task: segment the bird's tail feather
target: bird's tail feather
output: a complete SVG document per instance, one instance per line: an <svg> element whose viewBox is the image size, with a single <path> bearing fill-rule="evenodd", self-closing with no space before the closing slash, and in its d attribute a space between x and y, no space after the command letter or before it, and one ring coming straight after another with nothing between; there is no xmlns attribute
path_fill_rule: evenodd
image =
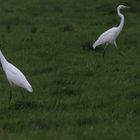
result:
<svg viewBox="0 0 140 140"><path fill-rule="evenodd" d="M31 86L28 88L29 93L30 92L33 92L33 90Z"/></svg>
<svg viewBox="0 0 140 140"><path fill-rule="evenodd" d="M27 91L32 92L33 92L32 86L28 83L29 84L25 87Z"/></svg>
<svg viewBox="0 0 140 140"><path fill-rule="evenodd" d="M96 47L96 43L95 43L92 45L93 49L97 48Z"/></svg>

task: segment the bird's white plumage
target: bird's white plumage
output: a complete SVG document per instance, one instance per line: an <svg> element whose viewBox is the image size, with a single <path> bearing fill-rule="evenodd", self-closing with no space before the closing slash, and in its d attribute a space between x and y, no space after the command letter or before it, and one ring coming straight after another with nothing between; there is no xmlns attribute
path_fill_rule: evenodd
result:
<svg viewBox="0 0 140 140"><path fill-rule="evenodd" d="M118 28L114 27L110 29L101 34L95 43L93 44L93 48L97 48L95 47L103 44L107 44L111 43L115 41L117 37L117 29Z"/></svg>
<svg viewBox="0 0 140 140"><path fill-rule="evenodd" d="M24 88L30 92L32 92L32 87L31 86L21 71L20 71L13 65L9 63L8 62L8 66L6 70L5 69L6 76L9 82L10 83L18 86Z"/></svg>
<svg viewBox="0 0 140 140"><path fill-rule="evenodd" d="M124 25L124 17L120 12L121 9L130 8L128 7L123 5L119 5L117 8L117 12L121 19L120 25L118 27L114 27L106 31L100 35L93 45L94 50L97 46L98 46L106 44L106 45L110 44L114 44L116 47L116 39L122 30L122 29Z"/></svg>
<svg viewBox="0 0 140 140"><path fill-rule="evenodd" d="M1 51L0 52L0 58L2 65L4 71L8 80L11 85L15 85L23 88L30 92L34 91L33 90L32 87L29 83L26 78L21 71L12 64L7 61L3 55Z"/></svg>

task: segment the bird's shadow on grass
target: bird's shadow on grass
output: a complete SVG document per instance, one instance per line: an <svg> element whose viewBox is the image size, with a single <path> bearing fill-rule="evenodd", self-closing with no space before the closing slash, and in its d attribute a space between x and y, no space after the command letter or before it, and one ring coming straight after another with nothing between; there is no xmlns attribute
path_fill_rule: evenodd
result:
<svg viewBox="0 0 140 140"><path fill-rule="evenodd" d="M104 51L104 49L99 47L100 48L96 48L95 47L94 52L99 53L103 53Z"/></svg>
<svg viewBox="0 0 140 140"><path fill-rule="evenodd" d="M83 49L88 51L92 51L96 53L103 53L104 51L105 50L101 47L98 47L94 49L93 50L92 44L93 46L93 43L89 41L87 41L85 42L80 44L80 45Z"/></svg>
<svg viewBox="0 0 140 140"><path fill-rule="evenodd" d="M94 50L92 46L93 45L92 42L88 41L85 42L80 45L83 49L84 50L89 51L93 51L94 53L98 53L103 55L104 58L104 55L107 53L105 53L107 49L106 47L106 49L102 46L98 47L97 46ZM118 49L116 49L117 53L122 57L125 57L123 53Z"/></svg>
<svg viewBox="0 0 140 140"><path fill-rule="evenodd" d="M23 100L18 100L14 102L14 103L9 105L8 109L13 110L19 110L28 109L32 110L45 108L45 106L41 103L35 101Z"/></svg>
<svg viewBox="0 0 140 140"><path fill-rule="evenodd" d="M28 113L26 112L30 111L45 110L46 108L44 104L39 102L33 101L24 101L26 100L22 101L19 100L11 104L6 106L6 107L0 109L0 118L1 120L5 118L5 117L9 117L8 118L12 116L16 116L14 115L17 114L17 112L24 112Z"/></svg>

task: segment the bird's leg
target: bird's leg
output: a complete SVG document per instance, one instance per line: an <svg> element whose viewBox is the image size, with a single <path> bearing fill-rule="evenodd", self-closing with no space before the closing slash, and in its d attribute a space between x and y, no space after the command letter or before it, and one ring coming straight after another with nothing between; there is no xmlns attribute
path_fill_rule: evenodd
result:
<svg viewBox="0 0 140 140"><path fill-rule="evenodd" d="M26 98L25 97L23 93L23 90L21 88L21 92L22 98Z"/></svg>
<svg viewBox="0 0 140 140"><path fill-rule="evenodd" d="M117 50L118 48L115 40L114 43L115 46Z"/></svg>
<svg viewBox="0 0 140 140"><path fill-rule="evenodd" d="M114 41L114 44L116 48L119 55L124 56L120 51L117 46L116 41Z"/></svg>
<svg viewBox="0 0 140 140"><path fill-rule="evenodd" d="M12 87L10 85L10 92L9 101L9 105L11 103L12 95Z"/></svg>
<svg viewBox="0 0 140 140"><path fill-rule="evenodd" d="M104 49L103 52L103 59L105 55L105 50L108 45L109 44L106 44Z"/></svg>
<svg viewBox="0 0 140 140"><path fill-rule="evenodd" d="M103 55L102 53L103 59L105 55L105 48L103 51Z"/></svg>

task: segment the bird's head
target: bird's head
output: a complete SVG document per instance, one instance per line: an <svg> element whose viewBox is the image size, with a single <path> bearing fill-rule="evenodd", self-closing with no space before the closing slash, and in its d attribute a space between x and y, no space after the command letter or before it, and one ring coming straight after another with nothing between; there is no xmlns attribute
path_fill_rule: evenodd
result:
<svg viewBox="0 0 140 140"><path fill-rule="evenodd" d="M118 8L121 9L130 9L130 7L128 6L123 5L119 5Z"/></svg>

